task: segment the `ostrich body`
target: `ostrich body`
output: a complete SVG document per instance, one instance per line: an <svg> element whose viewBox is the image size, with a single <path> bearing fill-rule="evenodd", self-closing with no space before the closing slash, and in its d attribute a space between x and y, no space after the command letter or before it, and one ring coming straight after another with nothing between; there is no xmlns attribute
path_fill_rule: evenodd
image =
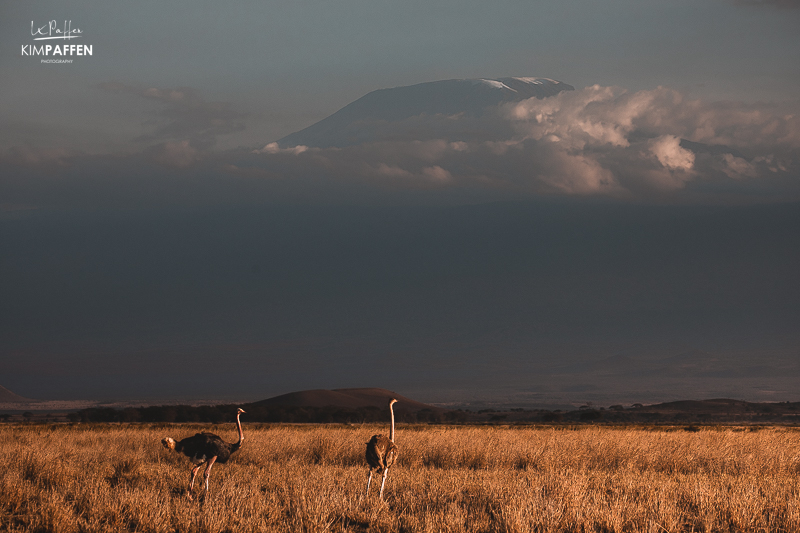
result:
<svg viewBox="0 0 800 533"><path fill-rule="evenodd" d="M191 500L194 481L197 473L202 465L206 464L204 475L205 492L208 493L210 471L214 463L226 463L234 452L240 448L244 440L240 417L244 410L238 408L236 418L239 437L238 442L230 443L225 442L217 435L206 432L199 433L176 442L172 437L166 437L161 441L164 447L185 454L195 466L191 469L191 476L187 495Z"/></svg>
<svg viewBox="0 0 800 533"><path fill-rule="evenodd" d="M381 501L385 483L389 468L394 464L400 452L394 442L395 425L393 405L397 400L393 398L389 402L389 407L391 420L390 431L388 438L384 435L377 434L372 436L367 444L365 457L369 466L368 479L365 495L365 497L368 493L373 473L382 475L382 480L379 494Z"/></svg>

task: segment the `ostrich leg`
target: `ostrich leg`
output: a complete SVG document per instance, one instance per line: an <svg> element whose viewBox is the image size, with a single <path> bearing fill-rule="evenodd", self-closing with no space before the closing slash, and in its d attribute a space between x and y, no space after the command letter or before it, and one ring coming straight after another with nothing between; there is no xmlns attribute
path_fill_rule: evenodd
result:
<svg viewBox="0 0 800 533"><path fill-rule="evenodd" d="M380 491L379 496L382 501L382 496L384 488L384 486L388 472L388 468L385 468L383 473Z"/></svg>
<svg viewBox="0 0 800 533"><path fill-rule="evenodd" d="M190 481L188 490L187 495L190 500L194 498L192 496L193 486L196 475L198 471L202 465L202 463L201 463L192 468L190 476Z"/></svg>
<svg viewBox="0 0 800 533"><path fill-rule="evenodd" d="M217 456L212 456L207 462L207 467L204 473L205 492L208 493L209 485L209 478L211 469L213 465L217 458Z"/></svg>
<svg viewBox="0 0 800 533"><path fill-rule="evenodd" d="M371 482L372 474L373 474L372 470L369 470L368 475L368 480L366 490L365 489L364 497L368 496L369 487Z"/></svg>

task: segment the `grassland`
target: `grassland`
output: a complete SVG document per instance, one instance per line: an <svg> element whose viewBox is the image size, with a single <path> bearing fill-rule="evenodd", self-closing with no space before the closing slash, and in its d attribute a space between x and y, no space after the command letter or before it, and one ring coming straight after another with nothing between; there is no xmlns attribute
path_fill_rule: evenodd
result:
<svg viewBox="0 0 800 533"><path fill-rule="evenodd" d="M800 532L800 431L789 428L760 429L712 428L694 432L639 428L532 428L399 426L397 440L401 453L399 463L389 472L384 503L374 494L360 502L366 480L363 447L371 434L385 431L385 426L245 426L245 446L228 464L213 467L209 495L190 501L185 494L190 465L184 457L160 447L162 436L184 437L200 430L211 430L234 441L233 424L216 427L183 425L161 426L131 425L37 425L0 424L0 530L15 532L139 531L144 532L314 532L318 531L435 532Z"/></svg>

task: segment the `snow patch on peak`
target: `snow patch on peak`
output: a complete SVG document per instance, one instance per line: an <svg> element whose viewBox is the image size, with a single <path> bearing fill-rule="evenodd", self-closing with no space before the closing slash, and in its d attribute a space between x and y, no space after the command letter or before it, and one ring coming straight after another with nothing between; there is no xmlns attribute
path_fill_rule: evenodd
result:
<svg viewBox="0 0 800 533"><path fill-rule="evenodd" d="M479 79L478 82L488 85L494 88L501 89L507 89L515 92L517 91L509 87L505 84L497 80L489 79Z"/></svg>
<svg viewBox="0 0 800 533"><path fill-rule="evenodd" d="M515 77L511 78L525 83L538 85L542 85L546 83L550 83L552 84L559 83L554 80L547 78L523 77Z"/></svg>

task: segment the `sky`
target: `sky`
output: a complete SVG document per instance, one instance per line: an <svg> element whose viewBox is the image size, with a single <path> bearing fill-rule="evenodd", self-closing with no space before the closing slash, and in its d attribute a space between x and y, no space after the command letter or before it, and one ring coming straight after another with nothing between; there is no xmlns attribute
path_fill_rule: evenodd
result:
<svg viewBox="0 0 800 533"><path fill-rule="evenodd" d="M565 402L617 403L722 396L755 400L799 400L800 238L800 3L795 0L650 0L498 2L332 0L271 2L15 2L0 8L0 386L38 399L258 399L309 388L384 387L425 402L453 403L502 401L526 405ZM422 114L395 122L355 117L365 142L344 146L289 146L279 142L375 90L449 79L495 79L513 76L551 78L575 87L554 97L508 102L476 114ZM91 45L91 55L33 55L31 46Z"/></svg>

